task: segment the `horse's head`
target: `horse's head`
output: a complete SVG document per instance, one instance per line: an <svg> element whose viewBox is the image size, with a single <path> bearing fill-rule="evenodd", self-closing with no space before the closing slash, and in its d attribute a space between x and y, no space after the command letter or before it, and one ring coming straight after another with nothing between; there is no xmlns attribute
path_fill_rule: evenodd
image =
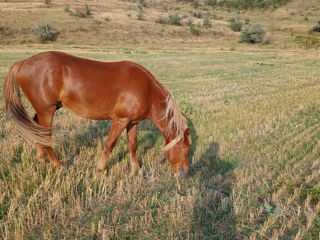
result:
<svg viewBox="0 0 320 240"><path fill-rule="evenodd" d="M165 155L171 164L176 177L179 177L184 176L188 173L189 167L189 159L191 140L190 135L189 137L190 128L187 128L184 132L183 136L181 136L179 140L171 147L167 150L165 150Z"/></svg>

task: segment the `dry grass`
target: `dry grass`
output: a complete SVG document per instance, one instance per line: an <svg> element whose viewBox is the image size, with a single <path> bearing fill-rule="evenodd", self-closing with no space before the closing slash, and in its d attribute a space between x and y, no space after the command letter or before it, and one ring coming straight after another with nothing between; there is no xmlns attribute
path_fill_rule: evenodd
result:
<svg viewBox="0 0 320 240"><path fill-rule="evenodd" d="M181 1L148 1L148 7L143 9L145 21L136 20L137 4L132 1L87 1L92 15L82 19L64 11L65 1L56 0L47 5L40 1L18 1L0 2L0 91L9 68L15 61L49 49L60 50L84 57L104 61L131 60L140 63L152 72L173 94L187 118L193 140L190 175L181 181L181 192L177 188L170 165L166 160L158 167L154 178L150 172L164 142L159 131L149 122L145 121L139 124L138 139L138 155L143 171L142 175L131 176L126 137L122 135L110 157L106 173L100 175L96 170L96 164L110 127L110 122L89 120L78 117L64 109L57 111L54 119L55 137L62 139L62 145L54 148L65 169L61 171L54 170L49 163L39 163L33 148L25 143L13 122L5 118L5 108L2 93L0 100L0 239L306 239L320 239L320 110L319 49L302 50L294 41L296 35L305 36L318 19L320 11L318 0L296 0L276 10L260 11L240 11L224 9L204 9L203 5L196 10L188 3ZM267 28L272 44L255 46L237 43L238 35L230 30L228 21L232 16L249 17L252 23L260 23ZM185 22L195 12L208 13L214 28L208 30L201 28L201 36L193 36L188 27L166 26L155 23L155 19L177 10ZM47 45L39 44L37 38L29 31L40 22L49 22L59 34L56 42ZM83 3L68 1L71 12L83 7ZM34 111L23 96L24 103L31 116ZM193 24L202 23L202 19L193 18Z"/></svg>
<svg viewBox="0 0 320 240"><path fill-rule="evenodd" d="M65 167L64 171L54 171L49 163L43 164L36 159L35 152L21 139L12 122L4 119L4 104L1 99L0 144L1 153L0 172L0 237L6 239L180 239L317 239L319 235L320 186L319 161L320 133L319 72L315 65L319 60L319 55L308 51L295 53L275 52L220 52L212 53L192 52L141 52L133 49L106 53L88 49L78 50L77 55L104 61L127 59L136 61L147 67L173 93L187 117L192 130L193 144L192 164L190 176L182 181L182 190L178 192L169 162L162 163L153 179L148 174L164 141L159 132L150 122L140 123L138 139L138 152L144 175L130 176L129 157L125 136L121 137L111 157L107 172L99 175L94 167L110 126L108 122L82 119L64 110L58 110L55 119L56 135L63 138L63 144L55 149ZM2 52L0 66L1 87L8 68L14 61L28 56L37 51L31 49L14 53Z"/></svg>

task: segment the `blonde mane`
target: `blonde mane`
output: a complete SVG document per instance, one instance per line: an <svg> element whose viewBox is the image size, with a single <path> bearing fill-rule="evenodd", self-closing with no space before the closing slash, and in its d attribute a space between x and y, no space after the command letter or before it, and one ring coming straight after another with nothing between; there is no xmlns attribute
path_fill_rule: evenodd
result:
<svg viewBox="0 0 320 240"><path fill-rule="evenodd" d="M169 135L171 131L175 131L171 133L175 134L175 139L168 144L163 148L163 152L168 150L176 144L183 136L184 132L187 127L187 123L186 120L178 106L178 105L172 95L169 93L166 99L166 108L163 114L163 118L167 120L167 126L166 130Z"/></svg>

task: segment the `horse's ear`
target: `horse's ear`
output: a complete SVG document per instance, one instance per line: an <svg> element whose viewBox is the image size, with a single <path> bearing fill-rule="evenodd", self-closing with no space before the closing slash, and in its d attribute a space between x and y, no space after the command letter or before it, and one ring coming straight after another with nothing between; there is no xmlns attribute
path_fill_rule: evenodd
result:
<svg viewBox="0 0 320 240"><path fill-rule="evenodd" d="M190 135L189 136L190 132L190 128L186 128L188 129L185 129L184 133L184 137L185 141L188 140L190 146L192 142Z"/></svg>

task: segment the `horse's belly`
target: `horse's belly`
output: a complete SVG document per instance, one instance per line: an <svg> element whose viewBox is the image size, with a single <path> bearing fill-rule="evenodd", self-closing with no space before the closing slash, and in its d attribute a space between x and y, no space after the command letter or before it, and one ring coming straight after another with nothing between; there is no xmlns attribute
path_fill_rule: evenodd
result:
<svg viewBox="0 0 320 240"><path fill-rule="evenodd" d="M66 100L61 100L63 107L67 108L69 110L77 115L81 116L82 117L96 120L100 120L111 119L110 113L109 112L107 108L103 109L98 109L100 108L93 103L92 103L89 105L85 103L76 103L69 101L67 100L69 99L64 99Z"/></svg>

